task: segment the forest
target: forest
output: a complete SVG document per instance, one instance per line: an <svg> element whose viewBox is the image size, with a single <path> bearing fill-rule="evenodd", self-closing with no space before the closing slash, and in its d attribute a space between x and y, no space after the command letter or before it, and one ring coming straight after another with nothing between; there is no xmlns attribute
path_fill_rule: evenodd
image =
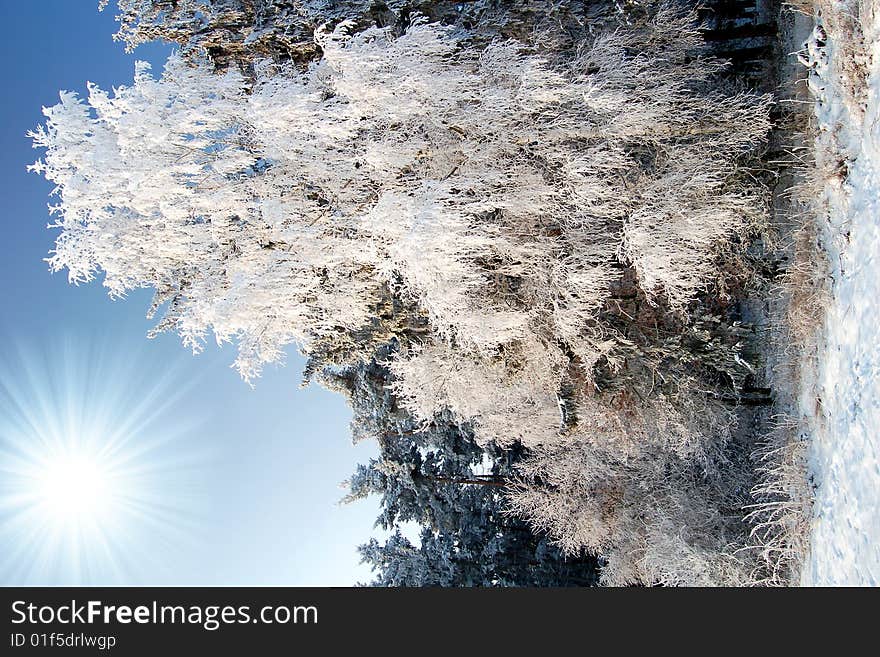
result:
<svg viewBox="0 0 880 657"><path fill-rule="evenodd" d="M371 539L359 548L378 586L608 586L788 584L796 577L809 495L796 428L785 416L778 370L808 347L809 321L821 275L809 230L794 230L788 207L800 176L792 134L801 129L797 106L781 102L776 4L746 1L590 0L585 2L353 0L103 0L102 10L118 12L118 39L129 49L159 39L178 46L161 73L139 64L132 85L108 91L90 84L86 98L65 92L30 136L43 155L31 168L54 184L52 271L66 271L71 284L100 280L114 298L140 287L154 289L155 332L174 331L197 353L211 341L237 344L236 370L251 385L292 346L308 358L302 385L321 385L346 397L353 411L352 440L377 441L380 456L360 466L346 483L345 503L378 495L385 540Z"/></svg>

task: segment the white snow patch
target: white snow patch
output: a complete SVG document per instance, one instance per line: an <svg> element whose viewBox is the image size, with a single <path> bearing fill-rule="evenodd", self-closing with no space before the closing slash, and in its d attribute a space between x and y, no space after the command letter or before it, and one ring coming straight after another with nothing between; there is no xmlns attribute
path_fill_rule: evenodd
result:
<svg viewBox="0 0 880 657"><path fill-rule="evenodd" d="M826 322L825 347L817 373L821 407L810 455L811 472L817 487L809 555L802 571L802 585L880 585L880 315L877 308L880 301L880 43L876 7L866 9L871 20L866 26L862 9L863 29L868 46L867 93L854 95L846 90L865 88L866 80L847 79L834 57L843 57L840 36L829 32L824 49L813 44L811 55L814 71L811 83L817 96L817 116L820 128L819 149L831 142L839 145L837 155L848 165L844 182L829 178L824 197L829 211L827 243L832 252L833 300ZM824 34L821 29L813 34L821 41Z"/></svg>

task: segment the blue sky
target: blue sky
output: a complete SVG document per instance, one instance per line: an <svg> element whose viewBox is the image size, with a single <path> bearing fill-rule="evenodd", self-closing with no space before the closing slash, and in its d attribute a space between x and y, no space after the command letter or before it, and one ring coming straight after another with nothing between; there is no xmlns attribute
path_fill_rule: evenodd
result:
<svg viewBox="0 0 880 657"><path fill-rule="evenodd" d="M173 334L147 341L149 290L133 294L123 301L110 301L99 282L77 287L68 285L64 274L50 274L44 261L55 236L47 228L50 185L24 168L39 156L24 134L42 120L40 106L56 104L61 89L85 92L86 80L105 88L131 83L135 59L146 59L159 71L170 48L152 43L129 55L111 38L116 26L111 9L97 13L97 0L1 0L0 17L4 26L2 81L2 245L0 273L0 478L0 584L167 584L344 585L366 580L370 575L358 562L355 546L370 537L378 506L375 500L340 508L340 482L376 451L372 444L351 445L349 434L350 413L343 399L319 388L299 389L302 358L291 352L286 367L270 367L252 391L229 366L235 355L230 345L193 356ZM138 536L136 549L129 544L122 569L84 568L60 559L39 561L13 528L15 517L11 455L15 451L10 428L41 398L95 408L111 407L113 420L122 425L138 404L148 407L150 437L131 434L126 447L136 453L139 439L145 442L142 458L149 463L157 504L149 525L127 527L128 537Z"/></svg>

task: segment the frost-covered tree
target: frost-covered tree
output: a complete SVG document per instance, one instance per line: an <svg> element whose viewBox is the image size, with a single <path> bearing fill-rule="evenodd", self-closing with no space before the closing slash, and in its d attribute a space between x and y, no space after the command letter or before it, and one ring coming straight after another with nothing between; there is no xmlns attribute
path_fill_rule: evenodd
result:
<svg viewBox="0 0 880 657"><path fill-rule="evenodd" d="M231 61L245 66L262 57L307 59L315 55L315 45L312 36L315 28L327 22L337 22L343 18L373 17L376 13L370 0L117 0L117 20L121 26L113 39L124 42L129 52L141 44L160 40L177 44L191 57L206 53L218 68L225 68ZM99 9L106 9L111 0L100 0Z"/></svg>
<svg viewBox="0 0 880 657"><path fill-rule="evenodd" d="M320 56L321 50L312 37L315 29L325 25L333 27L343 21L352 21L360 30L374 25L404 31L414 15L426 16L430 21L465 29L467 39L483 43L499 38L533 39L555 50L574 47L573 36L585 29L592 30L614 13L614 4L606 2L546 2L541 0L391 0L377 3L373 0L116 0L119 29L114 38L125 43L129 51L146 42L160 40L177 44L186 57L196 59L205 55L221 70L234 63L247 72L256 59L291 60L302 65ZM107 8L111 0L100 0L99 7Z"/></svg>
<svg viewBox="0 0 880 657"><path fill-rule="evenodd" d="M609 557L608 582L688 581L650 561L645 527L675 533L719 582L728 571L710 564L732 535L726 523L743 479L719 487L717 473L730 458L733 416L726 404L735 401L750 366L743 358L742 327L707 298L727 284L720 266L764 216L766 194L747 165L769 131L769 98L727 87L718 80L723 65L707 55L693 13L641 2L635 19L610 27L607 18L588 25L577 39L534 24L532 31L490 18L532 11L534 2L492 13L477 2L489 29L443 13L444 25L390 2L382 20L360 7L349 22L320 3L122 0L121 38L133 45L159 36L185 45L157 80L140 64L133 84L109 94L91 85L86 101L66 92L31 137L47 153L33 168L56 184L58 240L49 264L78 284L101 275L112 296L140 287L155 288L156 330L175 330L197 351L209 337L239 343L237 368L248 381L295 343L309 358L305 379L352 392L352 373L378 368L388 390L372 418L363 412L362 434L466 432L477 450L531 448L511 504L575 555L581 549ZM485 555L473 521L457 526L450 511L490 487L465 483L470 465L417 441L399 444L355 475L352 494L381 493L392 520L415 519L429 526L420 548L395 539L388 549L416 560L465 549ZM281 34L294 40L313 31L313 49L278 57ZM560 26L579 14L561 2ZM553 476L550 460L565 464L567 475ZM649 523L645 514L654 505L663 512ZM610 558L615 554L641 555L628 562Z"/></svg>
<svg viewBox="0 0 880 657"><path fill-rule="evenodd" d="M656 445L656 439L644 450L621 451L617 432L611 432L609 436L574 436L552 445L537 447L518 465L519 483L509 487L509 510L528 519L536 532L547 532L567 555L590 553L602 556L601 582L610 585L656 584L700 586L737 585L749 581L756 564L753 554L740 550L747 542L748 528L743 522L743 506L748 504L749 465L741 447L724 452L729 459L723 473L706 474L699 464ZM637 412L629 416L640 422Z"/></svg>
<svg viewBox="0 0 880 657"><path fill-rule="evenodd" d="M237 72L216 75L172 57L161 81L140 70L133 85L111 96L92 86L87 105L68 93L48 114L47 127L35 133L35 144L49 151L36 168L58 185L61 236L51 266L69 269L72 280L86 280L101 268L114 295L134 286L155 286L161 302L174 299L170 321L193 343L213 329L219 339L239 338L244 354L239 366L246 377L258 371L260 362L279 358L284 342L306 342L323 332L355 329L367 322L380 285L397 284L426 311L437 335L482 358L531 334L540 344L559 337L582 359L593 362L601 349L594 320L620 258L633 263L646 290L684 304L709 278L713 254L756 215L753 195L731 175L733 158L762 139L767 126L762 101L746 94L694 93L714 67L697 56L697 35L686 22L663 13L658 34L681 28L670 43L645 44L641 36L621 29L587 46L573 62L553 63L515 42L495 43L480 51L464 48L448 28L418 22L397 39L388 30L372 29L352 35L344 27L317 36L325 56L305 73L265 74L247 96Z"/></svg>
<svg viewBox="0 0 880 657"><path fill-rule="evenodd" d="M150 286L156 290L154 310L168 304L158 329L174 328L197 350L211 329L218 342L238 338L241 352L238 365L246 379L258 373L261 362L280 359L284 344L356 329L369 322L380 282L369 271L376 259L341 226L326 225L329 202L304 170L300 179L278 156L283 148L270 124L278 124L267 95L244 97L240 74L213 75L172 57L161 80L154 80L142 64L132 85L110 96L92 85L87 105L71 94L63 94L61 104L46 110L48 125L33 134L36 143L49 147L45 159L34 167L58 185L60 203L53 208L62 231L50 262L53 269L67 268L71 282L89 281L101 270L111 295L120 296L133 287ZM331 119L318 130L310 130L309 118L292 125L311 137L304 149L328 148L346 122ZM308 106L321 90L300 88L303 116L310 116Z"/></svg>
<svg viewBox="0 0 880 657"><path fill-rule="evenodd" d="M596 558L587 554L567 558L547 537L533 531L523 519L504 512L504 490L513 483L513 466L524 455L521 446L478 446L469 427L458 425L449 414L434 419L430 426L418 427L399 405L387 383L392 374L375 362L354 368L337 378L336 385L348 394L354 411L353 432L357 437L370 433L378 440L381 456L358 468L347 483L349 502L371 495L379 495L381 512L376 525L392 534L383 542L374 539L361 547L362 558L375 570L374 586L551 586L588 585L596 583ZM419 537L414 543L401 534L401 528L419 527Z"/></svg>

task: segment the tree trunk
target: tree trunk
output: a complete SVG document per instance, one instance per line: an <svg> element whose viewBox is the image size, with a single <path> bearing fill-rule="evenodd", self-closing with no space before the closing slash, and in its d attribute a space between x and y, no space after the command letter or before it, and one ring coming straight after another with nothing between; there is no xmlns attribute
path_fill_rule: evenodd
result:
<svg viewBox="0 0 880 657"><path fill-rule="evenodd" d="M427 475L420 473L416 473L413 478L420 478L426 480L449 484L476 485L500 487L506 487L509 481L506 478L494 475L474 475L470 477L446 477L434 475Z"/></svg>

